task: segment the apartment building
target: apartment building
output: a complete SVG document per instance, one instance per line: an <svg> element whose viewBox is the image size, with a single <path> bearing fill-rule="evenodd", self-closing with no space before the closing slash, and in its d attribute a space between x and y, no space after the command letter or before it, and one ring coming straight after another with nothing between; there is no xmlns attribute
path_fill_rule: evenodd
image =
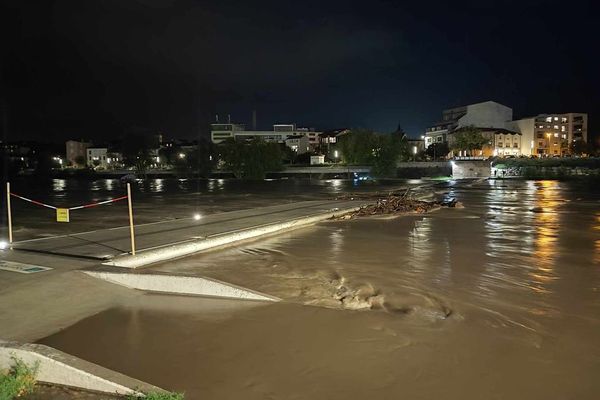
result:
<svg viewBox="0 0 600 400"><path fill-rule="evenodd" d="M424 136L425 148L434 143L448 142L448 135L458 129L469 126L474 126L478 128L490 128L507 129L507 122L511 121L513 116L513 110L509 107L493 101L487 101L479 103L443 110L441 121L427 128Z"/></svg>
<svg viewBox="0 0 600 400"><path fill-rule="evenodd" d="M487 139L487 143L483 145L482 149L477 150L473 153L469 154L465 151L451 152L452 155L460 157L469 156L483 157L484 158L500 156L517 156L521 155L522 137L522 133L502 128L477 128L484 138ZM451 149L457 134L461 132L461 127L451 133L453 134L448 135L448 144Z"/></svg>
<svg viewBox="0 0 600 400"><path fill-rule="evenodd" d="M485 102L443 110L441 121L427 128L424 137L424 144L426 148L433 143L447 142L451 148L453 141L452 135L464 127L471 126L478 128L489 141L479 155L486 156L563 156L569 153L570 146L575 140L588 141L588 115L583 113L543 114L513 121L513 112L511 108L492 101Z"/></svg>
<svg viewBox="0 0 600 400"><path fill-rule="evenodd" d="M586 113L565 113L563 114L540 114L534 117L524 118L519 120L511 121L510 125L512 129L522 134L522 146L521 153L528 156L533 155L542 157L549 156L563 156L569 153L569 146L575 141L588 141L588 117Z"/></svg>
<svg viewBox="0 0 600 400"><path fill-rule="evenodd" d="M297 135L288 137L285 141L286 146L290 148L293 151L298 154L303 154L310 151L311 147L309 141L309 137L301 135Z"/></svg>
<svg viewBox="0 0 600 400"><path fill-rule="evenodd" d="M288 138L296 136L306 136L311 146L317 146L319 139L319 132L309 128L300 128L293 124L274 124L272 131L245 130L245 124L239 124L229 123L225 124L221 123L211 124L211 139L213 143L220 143L228 139L234 139L239 140L260 138L261 139L270 142L285 143Z"/></svg>
<svg viewBox="0 0 600 400"><path fill-rule="evenodd" d="M84 165L79 165L78 161L85 160L84 162L87 164L87 154L86 149L90 147L92 144L84 141L78 141L70 140L65 143L66 149L66 158L68 165L75 166L84 167Z"/></svg>
<svg viewBox="0 0 600 400"><path fill-rule="evenodd" d="M86 163L88 167L93 168L99 167L100 168L106 168L108 164L107 157L108 152L108 148L96 148L88 147L87 152Z"/></svg>

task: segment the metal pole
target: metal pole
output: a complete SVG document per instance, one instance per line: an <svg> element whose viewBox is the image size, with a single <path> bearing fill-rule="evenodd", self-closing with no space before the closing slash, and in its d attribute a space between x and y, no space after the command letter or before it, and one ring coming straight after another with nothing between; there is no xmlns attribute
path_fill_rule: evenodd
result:
<svg viewBox="0 0 600 400"><path fill-rule="evenodd" d="M7 218L8 226L9 244L12 244L13 240L12 225L12 215L11 208L10 187L10 183L8 182L6 183L7 199Z"/></svg>
<svg viewBox="0 0 600 400"><path fill-rule="evenodd" d="M134 224L133 219L132 200L130 183L127 183L128 206L129 216L130 227L131 247L131 251L132 255L136 255L135 241Z"/></svg>

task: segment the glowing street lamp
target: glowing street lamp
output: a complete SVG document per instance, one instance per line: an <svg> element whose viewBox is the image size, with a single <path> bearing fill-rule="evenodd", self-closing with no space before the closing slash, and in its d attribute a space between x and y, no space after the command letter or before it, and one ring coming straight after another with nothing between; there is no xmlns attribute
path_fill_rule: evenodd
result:
<svg viewBox="0 0 600 400"><path fill-rule="evenodd" d="M185 153L179 153L178 155L180 159L184 159L186 157Z"/></svg>

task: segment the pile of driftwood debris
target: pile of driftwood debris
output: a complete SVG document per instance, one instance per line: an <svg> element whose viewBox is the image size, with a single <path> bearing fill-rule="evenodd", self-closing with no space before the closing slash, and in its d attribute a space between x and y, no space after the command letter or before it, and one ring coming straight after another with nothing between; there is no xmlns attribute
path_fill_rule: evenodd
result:
<svg viewBox="0 0 600 400"><path fill-rule="evenodd" d="M374 196L373 194L349 195L343 196L347 199L373 199L376 203L367 205L354 212L346 214L335 219L348 219L365 216L385 215L405 213L424 213L442 207L455 207L458 202L454 199L447 201L425 201L413 199L409 190L403 193L390 193L384 197L379 194Z"/></svg>

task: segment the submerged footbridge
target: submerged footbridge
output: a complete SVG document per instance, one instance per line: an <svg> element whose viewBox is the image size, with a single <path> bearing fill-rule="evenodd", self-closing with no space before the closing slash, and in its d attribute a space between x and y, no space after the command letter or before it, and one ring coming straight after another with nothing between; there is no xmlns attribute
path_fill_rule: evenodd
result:
<svg viewBox="0 0 600 400"><path fill-rule="evenodd" d="M207 215L200 219L188 218L139 225L135 225L136 256L131 254L130 226L126 226L67 235L13 242L12 248L16 250L27 251L103 261L113 265L133 268L190 254L204 250L312 224L339 214L355 210L365 203L360 201L306 201Z"/></svg>

